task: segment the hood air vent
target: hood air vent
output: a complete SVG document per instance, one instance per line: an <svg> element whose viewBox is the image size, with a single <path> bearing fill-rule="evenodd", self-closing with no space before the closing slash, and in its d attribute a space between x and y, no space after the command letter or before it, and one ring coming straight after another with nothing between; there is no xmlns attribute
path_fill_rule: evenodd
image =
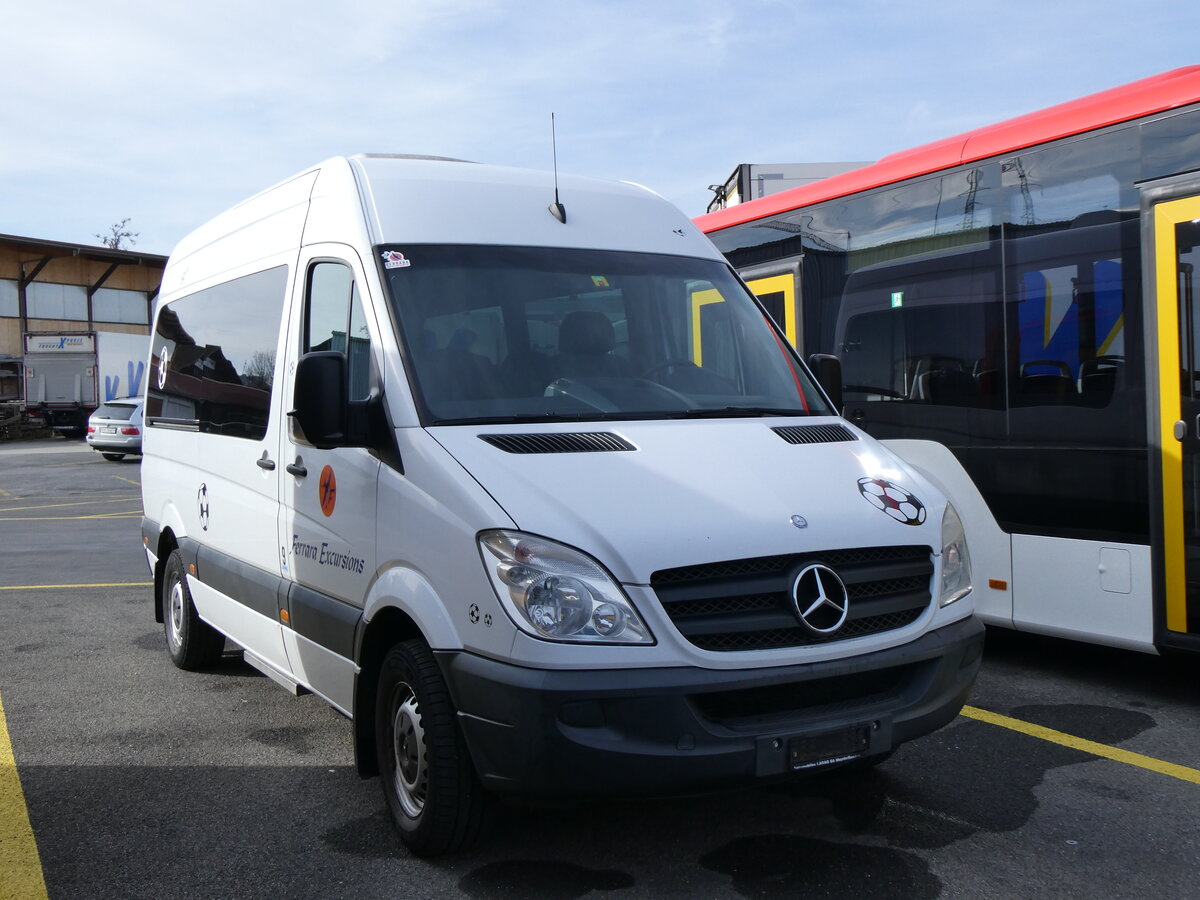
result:
<svg viewBox="0 0 1200 900"><path fill-rule="evenodd" d="M600 432L577 433L498 434L478 435L482 440L506 452L517 454L578 453L592 452L635 451L634 446L615 434Z"/></svg>
<svg viewBox="0 0 1200 900"><path fill-rule="evenodd" d="M847 427L838 424L828 425L783 426L772 428L781 438L792 444L808 444L846 442L859 440Z"/></svg>

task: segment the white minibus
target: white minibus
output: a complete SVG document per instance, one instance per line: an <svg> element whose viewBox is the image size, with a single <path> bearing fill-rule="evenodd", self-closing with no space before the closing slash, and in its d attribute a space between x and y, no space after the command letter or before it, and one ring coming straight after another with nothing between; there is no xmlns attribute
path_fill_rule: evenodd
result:
<svg viewBox="0 0 1200 900"><path fill-rule="evenodd" d="M291 691L315 693L351 720L358 770L377 776L403 843L420 856L455 851L476 837L495 796L536 801L715 789L880 762L903 742L949 723L964 705L980 664L984 631L974 615L969 555L957 513L930 481L837 414L828 397L725 260L681 211L639 185L566 177L543 173L434 158L367 155L326 161L234 207L182 240L168 262L154 324L145 414L143 536L169 655L184 670L213 665L231 641L249 663Z"/></svg>

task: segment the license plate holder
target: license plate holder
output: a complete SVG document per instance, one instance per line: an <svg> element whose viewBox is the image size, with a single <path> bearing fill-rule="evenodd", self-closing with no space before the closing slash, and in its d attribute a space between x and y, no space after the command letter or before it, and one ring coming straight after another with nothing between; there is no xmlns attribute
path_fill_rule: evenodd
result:
<svg viewBox="0 0 1200 900"><path fill-rule="evenodd" d="M855 725L820 734L790 738L787 745L787 763L792 772L845 762L861 756L870 746L871 725Z"/></svg>
<svg viewBox="0 0 1200 900"><path fill-rule="evenodd" d="M115 434L117 430L115 426L103 426L101 429L101 433L108 434Z"/></svg>

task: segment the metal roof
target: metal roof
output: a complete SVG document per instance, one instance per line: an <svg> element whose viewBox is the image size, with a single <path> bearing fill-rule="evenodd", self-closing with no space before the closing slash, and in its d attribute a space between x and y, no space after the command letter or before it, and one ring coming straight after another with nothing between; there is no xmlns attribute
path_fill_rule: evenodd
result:
<svg viewBox="0 0 1200 900"><path fill-rule="evenodd" d="M14 235L0 234L0 249L7 247L43 258L79 257L92 261L122 265L142 265L160 268L166 266L167 256L136 251L46 240Z"/></svg>

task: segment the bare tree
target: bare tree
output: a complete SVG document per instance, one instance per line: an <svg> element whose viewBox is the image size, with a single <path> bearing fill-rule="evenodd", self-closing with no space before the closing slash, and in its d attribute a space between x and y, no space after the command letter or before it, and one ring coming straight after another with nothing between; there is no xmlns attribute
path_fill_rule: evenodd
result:
<svg viewBox="0 0 1200 900"><path fill-rule="evenodd" d="M270 390L272 385L275 367L275 354L271 351L254 351L243 367L241 375L242 383L264 390Z"/></svg>
<svg viewBox="0 0 1200 900"><path fill-rule="evenodd" d="M96 234L95 237L101 240L104 246L113 249L122 249L134 245L140 233L131 231L126 228L131 218L127 217L120 221L110 226L110 234Z"/></svg>

